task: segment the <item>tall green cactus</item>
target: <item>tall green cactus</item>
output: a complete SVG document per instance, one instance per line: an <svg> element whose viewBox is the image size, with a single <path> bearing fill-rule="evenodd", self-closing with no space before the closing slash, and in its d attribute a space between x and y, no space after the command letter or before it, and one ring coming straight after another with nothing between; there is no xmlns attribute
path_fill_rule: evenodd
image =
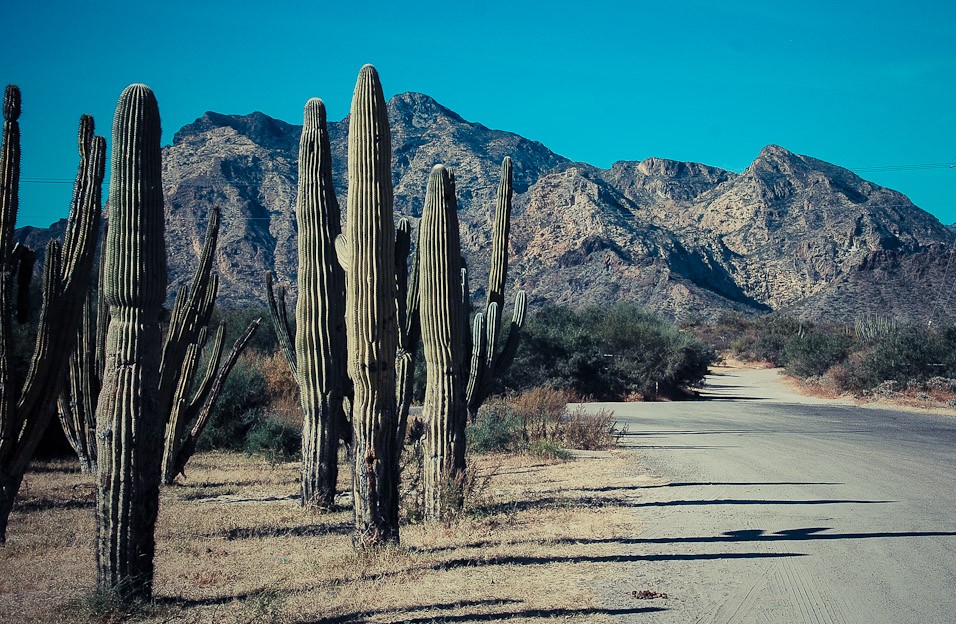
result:
<svg viewBox="0 0 956 624"><path fill-rule="evenodd" d="M8 518L25 471L52 416L82 313L82 307L89 285L101 212L101 190L105 164L105 139L93 135L92 118L82 118L79 131L80 161L62 252L59 244L53 240L47 247L43 278L43 303L40 314L35 348L22 390L13 383L12 295L14 287L12 270L13 236L17 214L20 159L20 134L18 121L21 105L20 90L12 84L5 89L3 108L4 121L2 144L0 148L0 544L5 542Z"/></svg>
<svg viewBox="0 0 956 624"><path fill-rule="evenodd" d="M299 183L296 208L298 227L298 296L296 308L296 333L293 341L286 316L284 290L278 298L272 289L271 273L266 280L274 323L300 389L303 424L301 491L303 506L321 509L333 509L338 470L338 445L341 429L347 425L344 408L346 344L345 329L345 274L335 255L335 239L341 232L339 205L333 187L330 146L324 103L314 97L306 103L299 153ZM294 359L291 348L294 342Z"/></svg>
<svg viewBox="0 0 956 624"><path fill-rule="evenodd" d="M485 309L477 314L474 320L472 335L472 352L469 381L466 392L466 399L469 415L472 419L493 389L495 379L499 378L510 366L517 351L526 309L525 291L519 291L516 296L513 315L506 341L499 352L497 346L499 341L508 263L508 242L513 191L512 184L513 167L510 157L505 157L502 162L501 179L497 192L495 218L493 230L491 267Z"/></svg>
<svg viewBox="0 0 956 624"><path fill-rule="evenodd" d="M426 427L423 474L425 518L440 519L454 499L454 494L461 482L465 467L465 425L464 384L462 376L463 341L467 320L463 312L460 240L453 180L446 168L438 164L432 169L428 183L424 208L419 228L419 266L421 329L426 367L426 387L422 417Z"/></svg>
<svg viewBox="0 0 956 624"><path fill-rule="evenodd" d="M377 73L370 64L360 70L352 101L348 140L348 194L346 232L336 240L337 255L346 271L346 322L348 353L348 372L354 386L352 409L353 433L353 491L357 546L374 546L399 540L398 509L398 457L396 435L397 424L395 363L397 343L396 303L395 233L391 171L391 145L386 103Z"/></svg>
<svg viewBox="0 0 956 624"><path fill-rule="evenodd" d="M104 294L111 316L107 337L105 374L97 408L98 469L97 515L97 583L101 590L114 592L123 599L150 598L152 590L155 522L158 510L165 420L159 395L162 342L159 320L166 289L166 265L160 140L161 135L158 105L152 91L144 85L130 85L121 94L114 117L109 208L110 225L105 242Z"/></svg>

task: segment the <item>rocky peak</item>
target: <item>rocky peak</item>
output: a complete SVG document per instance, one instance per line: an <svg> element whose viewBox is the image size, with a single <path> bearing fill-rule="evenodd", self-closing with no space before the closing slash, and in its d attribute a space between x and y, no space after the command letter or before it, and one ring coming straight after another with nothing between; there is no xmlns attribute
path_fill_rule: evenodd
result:
<svg viewBox="0 0 956 624"><path fill-rule="evenodd" d="M406 92L393 96L388 104L391 116L406 124L417 127L426 127L435 123L435 118L447 118L450 122L467 123L458 114L443 106L434 99L424 94L412 92Z"/></svg>
<svg viewBox="0 0 956 624"><path fill-rule="evenodd" d="M245 115L226 115L209 111L192 123L185 126L175 133L173 141L174 146L195 138L202 139L203 135L219 128L230 128L238 134L247 138L257 144L271 150L289 150L294 148L302 128L271 117L258 111Z"/></svg>

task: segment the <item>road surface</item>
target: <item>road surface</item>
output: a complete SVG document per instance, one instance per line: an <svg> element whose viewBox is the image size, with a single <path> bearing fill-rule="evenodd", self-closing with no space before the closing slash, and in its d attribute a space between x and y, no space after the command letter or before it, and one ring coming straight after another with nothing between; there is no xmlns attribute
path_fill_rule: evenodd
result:
<svg viewBox="0 0 956 624"><path fill-rule="evenodd" d="M627 570L625 581L612 581L606 591L608 607L620 613L641 606L663 607L661 611L622 615L622 621L657 623L919 623L956 623L956 416L859 407L848 403L800 396L788 389L773 370L721 369L710 379L700 402L607 404L627 431L623 443L638 449L646 470L661 478L660 484L635 489L631 500L646 529L621 543ZM643 590L665 592L668 599L637 600L630 593Z"/></svg>

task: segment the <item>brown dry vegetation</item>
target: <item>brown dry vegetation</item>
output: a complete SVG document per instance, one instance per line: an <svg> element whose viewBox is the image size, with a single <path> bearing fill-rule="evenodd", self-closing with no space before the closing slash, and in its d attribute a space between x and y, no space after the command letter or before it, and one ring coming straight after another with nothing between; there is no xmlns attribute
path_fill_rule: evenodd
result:
<svg viewBox="0 0 956 624"><path fill-rule="evenodd" d="M450 523L403 526L402 547L360 556L351 548L348 497L340 494L341 511L322 516L298 508L298 464L270 465L263 460L230 453L208 453L195 456L186 483L163 489L157 536L158 548L154 603L134 615L137 622L462 622L497 621L532 622L557 617L573 622L613 622L612 614L600 607L607 583L622 573L614 558L621 546L612 539L636 534L638 520L626 504L636 491L629 487L648 481L638 473L635 456L627 451L582 453L571 461L552 461L521 455L485 455L474 458L479 476L467 502L468 511ZM112 621L95 613L93 545L93 478L78 473L71 462L40 463L29 473L11 521L7 545L0 552L0 622L67 622Z"/></svg>

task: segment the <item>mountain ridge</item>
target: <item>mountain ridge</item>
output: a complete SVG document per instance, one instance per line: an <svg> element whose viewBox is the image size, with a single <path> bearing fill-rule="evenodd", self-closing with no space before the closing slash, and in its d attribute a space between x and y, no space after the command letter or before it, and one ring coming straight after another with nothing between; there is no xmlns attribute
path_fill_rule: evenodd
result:
<svg viewBox="0 0 956 624"><path fill-rule="evenodd" d="M617 161L606 169L569 160L536 141L467 120L423 93L402 93L389 100L396 213L416 222L421 213L428 171L439 162L455 171L463 249L475 298L483 296L490 244L492 212L501 158L513 157L515 191L508 290L526 288L531 304L599 305L625 297L671 318L712 318L726 311L752 313L784 308L809 317L847 320L866 312L867 292L875 291L872 263L902 267L908 254L943 254L956 240L956 234L901 194L869 182L846 169L772 144L763 148L746 170L737 173L704 164L652 157L637 161ZM299 127L258 112L234 116L209 111L175 133L172 144L163 148L170 289L188 281L212 205L219 206L224 220L216 263L222 282L220 302L227 306L263 303L262 272L273 268L295 297L296 231L294 212ZM329 124L335 185L341 206L345 206L347 118ZM886 296L873 298L902 318L921 320L930 305L921 301L918 287L914 296L887 304ZM908 278L939 284L940 276L907 271ZM851 302L831 291L835 282L856 293ZM38 242L38 232L25 237Z"/></svg>

